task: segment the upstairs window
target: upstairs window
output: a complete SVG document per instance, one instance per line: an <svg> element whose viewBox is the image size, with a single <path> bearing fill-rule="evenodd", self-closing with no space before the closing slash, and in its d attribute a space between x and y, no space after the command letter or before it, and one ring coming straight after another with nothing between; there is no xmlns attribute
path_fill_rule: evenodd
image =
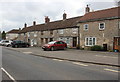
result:
<svg viewBox="0 0 120 82"><path fill-rule="evenodd" d="M43 33L45 32L41 31L41 35L45 34Z"/></svg>
<svg viewBox="0 0 120 82"><path fill-rule="evenodd" d="M30 33L28 31L28 37L30 37Z"/></svg>
<svg viewBox="0 0 120 82"><path fill-rule="evenodd" d="M51 30L50 33L50 35L53 35L53 30Z"/></svg>
<svg viewBox="0 0 120 82"><path fill-rule="evenodd" d="M84 24L84 30L88 30L89 26L88 24Z"/></svg>
<svg viewBox="0 0 120 82"><path fill-rule="evenodd" d="M62 30L61 28L59 31L59 34L63 34L64 32L63 28Z"/></svg>
<svg viewBox="0 0 120 82"><path fill-rule="evenodd" d="M105 23L99 23L99 30L104 30L105 28Z"/></svg>
<svg viewBox="0 0 120 82"><path fill-rule="evenodd" d="M72 28L72 32L73 34L77 34L78 32L78 28Z"/></svg>

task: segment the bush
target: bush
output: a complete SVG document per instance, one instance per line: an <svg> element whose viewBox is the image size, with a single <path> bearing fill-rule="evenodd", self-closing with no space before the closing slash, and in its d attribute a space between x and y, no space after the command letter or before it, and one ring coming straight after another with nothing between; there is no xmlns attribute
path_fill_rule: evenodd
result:
<svg viewBox="0 0 120 82"><path fill-rule="evenodd" d="M91 49L93 51L102 51L103 50L102 46L96 45L94 46L92 46Z"/></svg>

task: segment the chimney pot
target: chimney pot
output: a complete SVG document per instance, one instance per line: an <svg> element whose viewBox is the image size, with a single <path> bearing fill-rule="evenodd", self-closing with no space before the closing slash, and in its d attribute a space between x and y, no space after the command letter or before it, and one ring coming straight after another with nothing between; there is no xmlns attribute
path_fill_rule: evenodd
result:
<svg viewBox="0 0 120 82"><path fill-rule="evenodd" d="M47 16L45 16L45 23L46 23L50 22L50 18Z"/></svg>
<svg viewBox="0 0 120 82"><path fill-rule="evenodd" d="M86 9L86 13L89 13L90 11L89 5L87 5Z"/></svg>
<svg viewBox="0 0 120 82"><path fill-rule="evenodd" d="M36 24L36 21L33 21L33 26L37 25Z"/></svg>
<svg viewBox="0 0 120 82"><path fill-rule="evenodd" d="M24 25L25 29L27 26L26 22Z"/></svg>
<svg viewBox="0 0 120 82"><path fill-rule="evenodd" d="M67 18L67 14L65 12L63 15L63 20L65 20Z"/></svg>

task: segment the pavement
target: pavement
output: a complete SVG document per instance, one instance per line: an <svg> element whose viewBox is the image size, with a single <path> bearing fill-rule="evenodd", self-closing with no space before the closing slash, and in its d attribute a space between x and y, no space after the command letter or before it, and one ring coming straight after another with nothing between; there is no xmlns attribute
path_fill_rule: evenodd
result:
<svg viewBox="0 0 120 82"><path fill-rule="evenodd" d="M22 52L26 54L38 56L48 58L63 60L78 62L87 63L100 65L104 65L111 66L120 67L120 65L118 61L120 54L119 52L115 53L117 52L109 52L93 51L80 50L72 49L63 50L53 51L44 51L40 48L42 47L38 47L24 48L16 48L6 47L7 49L14 50L20 52Z"/></svg>

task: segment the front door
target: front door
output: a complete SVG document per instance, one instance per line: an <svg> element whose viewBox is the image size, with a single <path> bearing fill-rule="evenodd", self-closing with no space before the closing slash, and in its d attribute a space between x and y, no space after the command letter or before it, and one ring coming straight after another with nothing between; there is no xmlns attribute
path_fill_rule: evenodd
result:
<svg viewBox="0 0 120 82"><path fill-rule="evenodd" d="M53 38L50 38L50 42L53 41Z"/></svg>
<svg viewBox="0 0 120 82"><path fill-rule="evenodd" d="M114 37L114 47L113 45L114 50L116 50L120 51L120 37Z"/></svg>
<svg viewBox="0 0 120 82"><path fill-rule="evenodd" d="M73 37L73 47L77 47L77 37Z"/></svg>

